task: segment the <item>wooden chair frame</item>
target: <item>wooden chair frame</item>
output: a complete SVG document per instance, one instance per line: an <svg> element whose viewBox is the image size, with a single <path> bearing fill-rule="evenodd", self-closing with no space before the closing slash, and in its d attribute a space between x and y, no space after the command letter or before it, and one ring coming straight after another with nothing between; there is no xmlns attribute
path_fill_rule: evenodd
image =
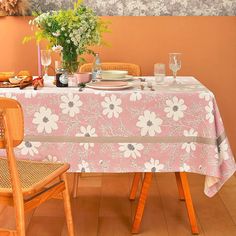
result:
<svg viewBox="0 0 236 236"><path fill-rule="evenodd" d="M71 211L70 198L66 176L66 171L69 167L68 163L64 165L63 170L61 168L60 173L55 173L54 176L51 176L50 186L48 186L49 183L45 180L40 184L43 186L38 186L39 188L27 193L28 192L23 193L20 179L17 167L17 163L14 154L14 147L18 145L23 139L15 139L14 135L19 137L23 136L23 114L22 109L19 103L12 99L1 98L0 111L0 117L1 115L4 131L4 137L0 138L0 148L6 148L9 173L11 178L12 193L5 193L0 190L0 203L8 205L13 206L15 211L16 227L16 231L4 229L0 229L0 235L2 231L3 232L8 232L10 235L25 236L26 232L25 225L25 212L26 212L35 208L47 200L54 197L61 193L63 194L64 204L69 235L74 236L74 232L72 215ZM20 122L14 126L8 122L9 116L9 109L17 110L20 115L18 118ZM55 183L56 177L60 180Z"/></svg>
<svg viewBox="0 0 236 236"><path fill-rule="evenodd" d="M187 176L187 174L183 172L176 172L175 174L179 195L179 199L185 202L189 219L190 223L191 229L192 234L199 234L196 217L193 205L190 191ZM141 191L136 210L132 227L132 233L135 234L139 233L140 228L144 210L147 198L153 175L153 173L145 173L143 182L142 183ZM141 179L141 173L135 173L131 189L130 196L129 195L130 200L134 200L136 196L138 188L139 183Z"/></svg>
<svg viewBox="0 0 236 236"><path fill-rule="evenodd" d="M129 75L136 76L140 76L141 74L141 70L139 65L131 63L117 62L105 62L101 63L102 70L127 70ZM91 63L86 63L82 65L79 70L81 72L91 72L93 64Z"/></svg>

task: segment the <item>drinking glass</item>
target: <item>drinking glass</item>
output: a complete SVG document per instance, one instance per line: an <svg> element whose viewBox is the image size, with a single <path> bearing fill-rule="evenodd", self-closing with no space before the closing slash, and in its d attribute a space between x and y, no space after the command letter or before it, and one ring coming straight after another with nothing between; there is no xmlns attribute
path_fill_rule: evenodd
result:
<svg viewBox="0 0 236 236"><path fill-rule="evenodd" d="M166 74L165 69L165 64L157 63L154 65L154 72L155 80L158 84L158 82L162 82L164 79Z"/></svg>
<svg viewBox="0 0 236 236"><path fill-rule="evenodd" d="M170 53L169 56L169 67L170 69L173 73L174 80L176 79L177 75L177 71L181 69L181 53Z"/></svg>
<svg viewBox="0 0 236 236"><path fill-rule="evenodd" d="M44 69L44 76L42 77L47 78L48 76L47 71L48 73L48 67L51 63L51 50L41 50L41 64L43 65Z"/></svg>

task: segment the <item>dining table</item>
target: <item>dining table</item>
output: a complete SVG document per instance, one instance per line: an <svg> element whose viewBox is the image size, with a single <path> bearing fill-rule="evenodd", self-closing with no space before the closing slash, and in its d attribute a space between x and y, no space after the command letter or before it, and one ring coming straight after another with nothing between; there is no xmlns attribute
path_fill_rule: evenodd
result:
<svg viewBox="0 0 236 236"><path fill-rule="evenodd" d="M53 83L54 77L50 76L44 81L44 87L34 90L31 86L23 89L15 88L0 88L0 96L16 99L20 102L24 113L25 135L24 140L15 150L16 158L50 162L68 162L70 166L70 172L128 173L133 172L187 172L200 174L205 176L204 193L211 198L233 174L236 169L235 160L230 147L214 94L196 79L190 76L178 76L176 80L168 76L160 83L155 83L155 77L147 76L135 78L129 82L130 87L124 89L110 90L99 90L86 87L82 89L75 87L58 88Z"/></svg>

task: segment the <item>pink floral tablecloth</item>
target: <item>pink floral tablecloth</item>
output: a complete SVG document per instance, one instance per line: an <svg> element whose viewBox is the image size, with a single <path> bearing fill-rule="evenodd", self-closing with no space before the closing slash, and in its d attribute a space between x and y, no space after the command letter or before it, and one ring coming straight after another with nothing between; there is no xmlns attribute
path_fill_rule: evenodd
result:
<svg viewBox="0 0 236 236"><path fill-rule="evenodd" d="M0 96L4 96L17 99L22 105L25 117L25 140L16 150L17 158L70 163L72 172L173 172L182 171L202 174L206 176L205 187L205 194L212 197L235 171L236 165L224 129L214 95L205 87L192 77L178 77L178 83L174 84L167 79L165 83L156 86L154 91L142 90L138 87L121 91L98 91L87 88L81 92L78 88L57 88L47 85L42 89L35 91L30 88L21 90L17 88L9 89L0 89Z"/></svg>

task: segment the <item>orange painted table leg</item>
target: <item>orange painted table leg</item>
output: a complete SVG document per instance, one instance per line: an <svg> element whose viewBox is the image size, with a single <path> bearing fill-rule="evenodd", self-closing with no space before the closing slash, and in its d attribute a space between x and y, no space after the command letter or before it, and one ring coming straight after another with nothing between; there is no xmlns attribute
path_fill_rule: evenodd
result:
<svg viewBox="0 0 236 236"><path fill-rule="evenodd" d="M182 172L178 173L176 173L176 177L177 175L179 179L180 177L182 188L184 194L185 202L187 210L190 223L191 227L191 230L193 234L199 234L199 230L198 229L196 217L194 209L191 195L188 182L187 175L186 173Z"/></svg>
<svg viewBox="0 0 236 236"><path fill-rule="evenodd" d="M80 173L76 173L78 172L74 173L73 174L73 178L74 176L73 181L73 186L72 190L73 198L77 198L78 194L78 186L80 175Z"/></svg>
<svg viewBox="0 0 236 236"><path fill-rule="evenodd" d="M136 194L137 194L138 186L140 181L141 175L141 173L135 173L133 180L133 181L130 194L129 199L131 200L135 200Z"/></svg>
<svg viewBox="0 0 236 236"><path fill-rule="evenodd" d="M181 173L177 172L175 174L178 190L179 194L179 199L182 201L186 200L185 199L183 188L182 183L180 176L180 174Z"/></svg>
<svg viewBox="0 0 236 236"><path fill-rule="evenodd" d="M149 188L150 188L151 183L152 179L152 173L145 173L145 174L144 178L140 195L138 205L136 211L135 218L134 216L134 221L132 227L132 234L139 233L139 231L141 223L144 210L147 197Z"/></svg>

